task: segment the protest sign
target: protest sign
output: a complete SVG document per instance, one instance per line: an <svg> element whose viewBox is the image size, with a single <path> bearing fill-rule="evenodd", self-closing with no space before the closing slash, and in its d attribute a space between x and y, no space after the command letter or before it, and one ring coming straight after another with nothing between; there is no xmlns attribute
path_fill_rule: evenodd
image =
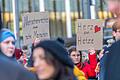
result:
<svg viewBox="0 0 120 80"><path fill-rule="evenodd" d="M84 50L93 49L97 50L102 49L103 43L103 24L104 20L92 19L78 19L77 24L77 42L76 40L77 44L77 49L80 50Z"/></svg>
<svg viewBox="0 0 120 80"><path fill-rule="evenodd" d="M23 14L22 19L22 24L23 28L22 26L23 32L23 39L24 45L26 45L30 44L37 38L41 39L39 40L44 39L49 39L50 38L49 33L49 16L48 12L33 12L31 13L27 13Z"/></svg>

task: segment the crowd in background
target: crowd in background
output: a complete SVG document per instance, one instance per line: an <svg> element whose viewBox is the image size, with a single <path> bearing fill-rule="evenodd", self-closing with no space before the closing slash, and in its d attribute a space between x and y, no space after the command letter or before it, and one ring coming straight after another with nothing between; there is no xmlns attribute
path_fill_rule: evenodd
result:
<svg viewBox="0 0 120 80"><path fill-rule="evenodd" d="M3 28L0 31L0 76L1 80L86 80L90 79L97 80L120 80L120 75L119 77L120 72L119 68L120 64L119 65L120 57L120 53L119 55L120 47L120 18L119 20L120 14L120 0L108 0L108 2L109 10L116 16L115 18L107 19L105 22L105 26L107 26L107 22L112 19L112 29L113 41L111 42L108 41L108 45L104 46L102 50L97 50L91 49L84 51L78 51L75 44L68 47L67 48L63 38L59 38L52 40L43 40L35 39L33 43L32 41L31 51L29 51L28 46L24 45L21 49L17 49L15 46L16 40L14 34L8 29ZM2 23L0 19L0 28L2 25ZM84 57L85 54L85 57L87 53L87 58Z"/></svg>

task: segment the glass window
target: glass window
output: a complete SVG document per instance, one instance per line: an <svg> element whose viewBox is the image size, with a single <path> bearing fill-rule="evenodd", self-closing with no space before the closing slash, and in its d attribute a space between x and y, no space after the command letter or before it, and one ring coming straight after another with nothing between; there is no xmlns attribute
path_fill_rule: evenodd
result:
<svg viewBox="0 0 120 80"><path fill-rule="evenodd" d="M78 8L77 4L77 0L70 0L70 8L72 12L76 12L77 10L77 6ZM74 4L73 5L73 3L74 3Z"/></svg>
<svg viewBox="0 0 120 80"><path fill-rule="evenodd" d="M28 12L29 10L28 0L19 0L19 11L22 12Z"/></svg>

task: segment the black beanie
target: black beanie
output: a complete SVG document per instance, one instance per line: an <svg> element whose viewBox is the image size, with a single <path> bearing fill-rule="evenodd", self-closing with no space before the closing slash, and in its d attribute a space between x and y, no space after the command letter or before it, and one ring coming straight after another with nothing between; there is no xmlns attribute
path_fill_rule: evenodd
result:
<svg viewBox="0 0 120 80"><path fill-rule="evenodd" d="M72 68L74 67L74 64L70 58L67 51L64 46L57 41L53 40L45 40L43 41L42 41L34 47L34 49L40 47L41 47L48 50L49 51L50 51L53 56L57 59L59 60L57 61L59 61L65 65Z"/></svg>

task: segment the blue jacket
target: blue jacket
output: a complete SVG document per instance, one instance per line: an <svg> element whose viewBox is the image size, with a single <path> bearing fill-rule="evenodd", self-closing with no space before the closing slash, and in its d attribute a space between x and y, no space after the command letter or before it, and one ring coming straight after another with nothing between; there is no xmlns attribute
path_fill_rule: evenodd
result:
<svg viewBox="0 0 120 80"><path fill-rule="evenodd" d="M102 58L100 60L100 67L99 80L104 80L105 70L106 60L107 56L109 53L109 51L110 47L106 47L102 48L104 49L103 55L104 54Z"/></svg>
<svg viewBox="0 0 120 80"><path fill-rule="evenodd" d="M109 54L107 55L106 60L105 71L104 80L120 80L120 41L118 41L114 43L113 44L110 48Z"/></svg>

